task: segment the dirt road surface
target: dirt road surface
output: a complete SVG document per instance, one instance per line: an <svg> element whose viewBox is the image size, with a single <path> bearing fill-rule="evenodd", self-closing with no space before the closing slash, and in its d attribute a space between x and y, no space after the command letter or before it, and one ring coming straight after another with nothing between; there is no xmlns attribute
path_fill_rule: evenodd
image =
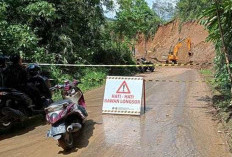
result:
<svg viewBox="0 0 232 157"><path fill-rule="evenodd" d="M55 157L59 156L88 157L181 157L230 157L229 149L223 134L211 113L214 109L210 107L211 99L210 91L205 83L196 83L146 82L146 88L147 109L146 114L139 116L128 116L106 115L101 115L102 101L104 92L104 88L95 89L85 94L87 102L89 114L88 120L80 135L76 139L75 148L70 152L63 152L55 140L46 138L46 132L51 126L44 124L39 126L20 131L14 134L0 136L0 157ZM154 73L142 74L146 79L189 80L202 80L202 78L197 70L182 68L159 68Z"/></svg>

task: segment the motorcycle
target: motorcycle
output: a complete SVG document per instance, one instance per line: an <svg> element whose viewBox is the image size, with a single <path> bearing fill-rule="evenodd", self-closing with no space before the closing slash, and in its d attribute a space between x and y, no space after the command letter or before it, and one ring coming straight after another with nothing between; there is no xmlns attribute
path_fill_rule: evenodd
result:
<svg viewBox="0 0 232 157"><path fill-rule="evenodd" d="M154 72L155 68L154 64L150 61L148 61L144 58L140 58L142 59L137 59L137 65L141 65L144 67L139 66L139 69L141 73L143 73L147 71L148 69L150 72ZM145 66L148 65L150 66Z"/></svg>
<svg viewBox="0 0 232 157"><path fill-rule="evenodd" d="M15 89L0 87L0 130L3 131L10 129L15 122L19 122L24 120L29 117L40 114L45 114L44 109L46 107L50 104L52 103L52 101L51 97L41 94L41 98L42 102L41 106L39 108L35 105L30 97L24 93ZM47 89L49 90L48 86Z"/></svg>
<svg viewBox="0 0 232 157"><path fill-rule="evenodd" d="M63 99L50 105L45 109L47 122L51 124L51 128L47 133L47 137L52 137L56 140L58 140L58 145L64 149L64 150L68 150L73 148L74 144L74 138L73 136L80 131L84 124L88 115L86 111L86 106L83 94L81 90L77 87L80 82L79 82L75 80L71 83L67 80L64 85L58 85L53 88L56 89L62 89L61 96L62 94Z"/></svg>
<svg viewBox="0 0 232 157"><path fill-rule="evenodd" d="M41 70L39 66L36 64L31 64L26 68L28 75L29 73L29 78L28 83L30 83L34 85L39 91L42 98L42 99L47 98L51 99L52 97L51 91L50 91L49 87L51 87L50 80L45 76L41 74ZM47 106L49 105L44 105Z"/></svg>

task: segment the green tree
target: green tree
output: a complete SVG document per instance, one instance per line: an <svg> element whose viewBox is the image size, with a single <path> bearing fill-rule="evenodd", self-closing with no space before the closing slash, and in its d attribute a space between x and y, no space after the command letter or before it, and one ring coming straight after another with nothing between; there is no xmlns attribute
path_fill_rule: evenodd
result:
<svg viewBox="0 0 232 157"><path fill-rule="evenodd" d="M208 7L211 1L209 0L180 0L177 4L176 8L177 10L177 16L183 21L194 20L198 18L198 17L202 12L202 11Z"/></svg>
<svg viewBox="0 0 232 157"><path fill-rule="evenodd" d="M7 54L20 52L30 59L42 60L47 61L52 58L47 56L56 56L56 62L66 62L73 63L80 57L84 58L87 60L91 61L93 52L94 53L102 46L101 39L102 37L100 31L105 22L105 20L102 7L105 3L109 8L112 2L111 0L98 1L94 0L71 0L67 1L61 0L33 0L35 1L27 0L6 0L0 3L1 5L1 35L0 52ZM32 57L27 55L32 54Z"/></svg>
<svg viewBox="0 0 232 157"><path fill-rule="evenodd" d="M158 17L155 12L151 10L145 1L146 0L119 0L118 3L120 6L118 11L116 14L116 20L114 24L114 30L115 34L119 36L118 37L119 42L126 39L130 41L133 50L138 34L145 34L145 38L146 42L147 40L156 29L158 24L160 24L161 20ZM146 48L146 43L145 46Z"/></svg>
<svg viewBox="0 0 232 157"><path fill-rule="evenodd" d="M127 53L129 49L127 45L121 44L121 49L125 52L119 52L111 38L106 34L114 31L108 29L108 24L104 15L104 6L107 10L112 9L113 0L5 0L0 2L0 55L3 54L9 55L20 52L28 62L66 63L78 63L91 64L95 63L100 64L110 63L121 64L133 63L131 56ZM67 76L67 78L85 76L89 73L95 73L95 71L82 69L82 68L75 69L52 67L47 68L52 71L52 76L58 80ZM104 58L104 56L108 56L108 58ZM101 58L107 59L103 61Z"/></svg>
<svg viewBox="0 0 232 157"><path fill-rule="evenodd" d="M3 2L0 2L0 32L1 30L0 39L0 53L5 54L10 54L14 53L19 52L24 55L26 54L30 55L35 52L42 51L42 48L38 47L38 42L39 40L35 33L27 24L23 23L18 23L14 20L15 21L8 20L14 15L9 11L10 7L10 3Z"/></svg>
<svg viewBox="0 0 232 157"><path fill-rule="evenodd" d="M231 89L231 79L230 72L232 65L229 65L229 58L231 61L232 49L232 35L231 31L232 29L232 25L231 21L232 19L231 15L232 11L232 2L229 0L225 0L221 1L216 1L212 2L210 6L204 11L201 17L201 23L205 25L205 26L208 30L209 34L208 39L209 40L214 42L216 51L215 66L216 73L215 76L217 82L222 92L229 93L228 91Z"/></svg>

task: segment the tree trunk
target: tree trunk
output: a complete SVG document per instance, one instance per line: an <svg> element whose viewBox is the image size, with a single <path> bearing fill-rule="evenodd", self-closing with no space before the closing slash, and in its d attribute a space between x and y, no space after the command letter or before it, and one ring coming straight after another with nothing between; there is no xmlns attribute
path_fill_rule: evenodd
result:
<svg viewBox="0 0 232 157"><path fill-rule="evenodd" d="M220 33L222 41L222 50L225 56L226 65L230 80L231 88L230 86L231 90L231 97L232 95L232 78L230 66L228 51L228 49L225 43L224 33L221 23L221 17L219 7L220 2L217 0L215 0L216 7L217 13L218 22L219 26Z"/></svg>

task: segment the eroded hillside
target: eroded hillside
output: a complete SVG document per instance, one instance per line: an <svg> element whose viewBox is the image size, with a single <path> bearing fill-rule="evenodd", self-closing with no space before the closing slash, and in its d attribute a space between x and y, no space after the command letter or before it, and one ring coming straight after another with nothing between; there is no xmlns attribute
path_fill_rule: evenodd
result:
<svg viewBox="0 0 232 157"><path fill-rule="evenodd" d="M147 43L147 55L145 55L144 37L140 36L139 40L136 46L136 58L145 57L149 60L151 60L154 62L165 61L167 58L169 51L173 51L173 47L178 43L179 39L181 40L187 38L191 38L191 46L192 44L191 52L193 53L193 57L189 57L188 54L187 43L183 42L182 46L180 49L178 54L179 58L179 63L187 63L191 61L195 63L199 63L212 62L215 55L214 52L214 47L212 43L208 42L205 41L208 35L208 33L204 28L203 26L196 22L190 22L184 23L181 27L179 21L175 20L175 21L169 23L165 25L159 27L159 28L153 39L150 39Z"/></svg>

